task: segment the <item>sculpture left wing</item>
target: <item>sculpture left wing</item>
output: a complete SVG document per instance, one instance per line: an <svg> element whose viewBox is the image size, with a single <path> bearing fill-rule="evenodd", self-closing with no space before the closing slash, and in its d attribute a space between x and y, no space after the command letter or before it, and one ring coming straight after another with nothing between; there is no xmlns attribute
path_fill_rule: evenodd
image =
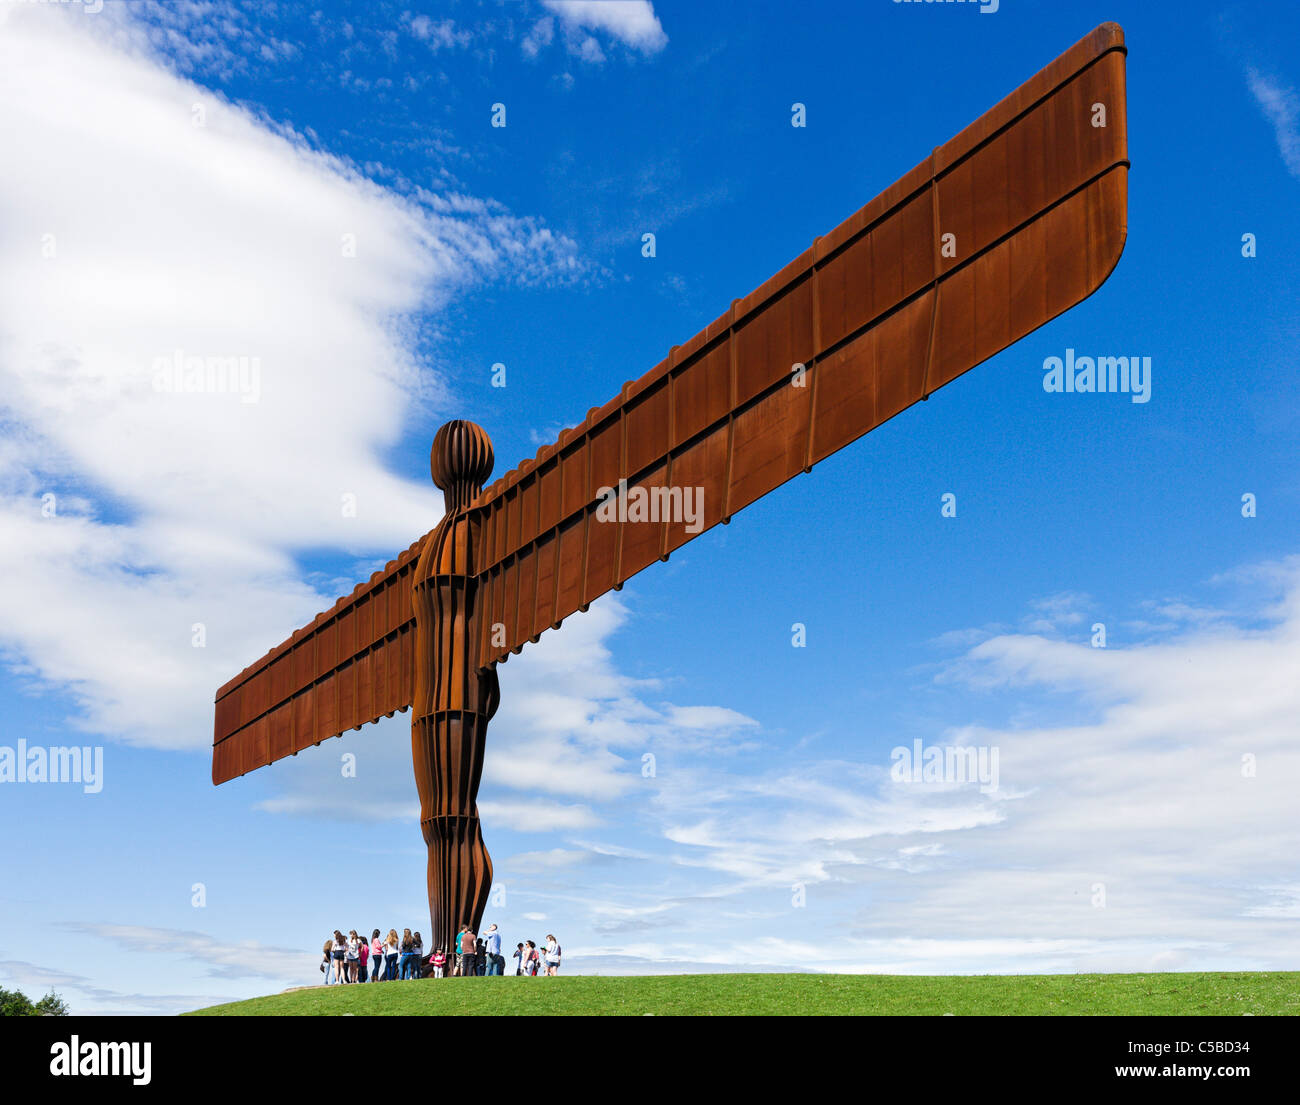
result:
<svg viewBox="0 0 1300 1105"><path fill-rule="evenodd" d="M471 505L479 589L480 667L505 659L539 634L675 549L1086 298L1105 280L1118 261L1126 236L1127 174L1125 51L1122 29L1104 23L711 324L574 428L481 493ZM616 487L627 481L624 508L613 521L602 520L602 489ZM700 512L697 526L686 518L687 494ZM648 518L633 517L637 497Z"/></svg>

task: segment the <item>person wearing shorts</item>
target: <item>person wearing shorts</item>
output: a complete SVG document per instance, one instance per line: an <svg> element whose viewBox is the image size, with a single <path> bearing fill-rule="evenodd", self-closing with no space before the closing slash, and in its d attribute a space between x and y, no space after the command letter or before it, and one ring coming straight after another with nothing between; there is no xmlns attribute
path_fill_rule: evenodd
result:
<svg viewBox="0 0 1300 1105"><path fill-rule="evenodd" d="M346 944L345 939L339 930L335 930L333 944L331 952L332 962L336 982L341 983L347 982L345 968Z"/></svg>

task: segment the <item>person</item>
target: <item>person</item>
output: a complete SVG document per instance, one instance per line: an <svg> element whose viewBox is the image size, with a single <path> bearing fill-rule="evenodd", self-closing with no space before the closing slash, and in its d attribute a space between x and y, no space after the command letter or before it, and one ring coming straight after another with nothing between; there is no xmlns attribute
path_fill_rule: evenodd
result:
<svg viewBox="0 0 1300 1105"><path fill-rule="evenodd" d="M463 922L457 933L455 948L454 976L461 977L464 973L463 937L467 927Z"/></svg>
<svg viewBox="0 0 1300 1105"><path fill-rule="evenodd" d="M331 956L336 982L340 984L346 982L345 967L345 961L346 951L345 940L340 930L335 930L332 947Z"/></svg>
<svg viewBox="0 0 1300 1105"><path fill-rule="evenodd" d="M376 928L372 933L370 948L371 974L371 982L379 981L384 965L384 944L381 938L380 930Z"/></svg>
<svg viewBox="0 0 1300 1105"><path fill-rule="evenodd" d="M540 959L536 945L532 940L526 941L525 964L525 972L528 976L532 977L537 975L539 969Z"/></svg>
<svg viewBox="0 0 1300 1105"><path fill-rule="evenodd" d="M462 954L463 964L462 968L464 976L471 977L477 975L477 938L475 933L467 927L461 937Z"/></svg>
<svg viewBox="0 0 1300 1105"><path fill-rule="evenodd" d="M356 930L350 930L346 945L346 953L345 962L347 973L347 978L350 983L358 982L359 949L360 943Z"/></svg>
<svg viewBox="0 0 1300 1105"><path fill-rule="evenodd" d="M558 975L561 959L561 949L554 935L548 933L545 958L546 970L546 975L552 977Z"/></svg>
<svg viewBox="0 0 1300 1105"><path fill-rule="evenodd" d="M417 931L413 934L412 949L415 956L413 973L412 977L418 979L423 977L423 944L421 934Z"/></svg>
<svg viewBox="0 0 1300 1105"><path fill-rule="evenodd" d="M330 985L332 980L331 959L331 955L333 943L332 939L325 939L323 950L323 958L320 969L325 974L324 985Z"/></svg>
<svg viewBox="0 0 1300 1105"><path fill-rule="evenodd" d="M368 981L368 976L367 967L370 950L368 939L359 936L358 947L359 981L364 982Z"/></svg>
<svg viewBox="0 0 1300 1105"><path fill-rule="evenodd" d="M517 946L512 958L516 959L516 976L520 976L524 973L523 969L524 957L524 945L521 941Z"/></svg>
<svg viewBox="0 0 1300 1105"><path fill-rule="evenodd" d="M399 940L395 929L390 929L385 946L385 980L396 980L398 975L399 949Z"/></svg>
<svg viewBox="0 0 1300 1105"><path fill-rule="evenodd" d="M412 966L414 958L412 934L410 928L404 928L400 946L400 979L408 980L414 977Z"/></svg>
<svg viewBox="0 0 1300 1105"><path fill-rule="evenodd" d="M486 969L486 974L498 976L502 975L501 938L497 924L493 923L489 926L485 942L485 953L487 958Z"/></svg>
<svg viewBox="0 0 1300 1105"><path fill-rule="evenodd" d="M444 977L446 961L446 956L443 949L439 947L431 958L433 970L433 977L440 979Z"/></svg>

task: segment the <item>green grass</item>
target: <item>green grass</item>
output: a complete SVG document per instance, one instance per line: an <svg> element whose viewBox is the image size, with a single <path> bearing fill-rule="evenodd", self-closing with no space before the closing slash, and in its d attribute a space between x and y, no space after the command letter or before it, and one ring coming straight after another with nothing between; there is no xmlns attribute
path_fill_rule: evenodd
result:
<svg viewBox="0 0 1300 1105"><path fill-rule="evenodd" d="M791 1015L814 1014L857 1015L1183 1015L1300 1014L1300 973L1222 973L1186 973L1010 976L938 976L755 974L534 978L506 977L434 980L310 988L202 1009L188 1015L244 1016L379 1015Z"/></svg>

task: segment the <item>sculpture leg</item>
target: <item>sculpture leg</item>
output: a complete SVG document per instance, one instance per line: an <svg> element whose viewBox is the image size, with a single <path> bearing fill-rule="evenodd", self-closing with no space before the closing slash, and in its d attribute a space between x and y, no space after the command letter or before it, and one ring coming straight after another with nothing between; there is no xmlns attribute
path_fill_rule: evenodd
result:
<svg viewBox="0 0 1300 1105"><path fill-rule="evenodd" d="M482 838L476 802L489 715L465 711L457 711L414 719L412 731L412 752L421 804L421 827L428 850L427 879L431 925L427 948L430 952L440 946L451 954L460 925L467 923L478 930L492 884L492 864Z"/></svg>

